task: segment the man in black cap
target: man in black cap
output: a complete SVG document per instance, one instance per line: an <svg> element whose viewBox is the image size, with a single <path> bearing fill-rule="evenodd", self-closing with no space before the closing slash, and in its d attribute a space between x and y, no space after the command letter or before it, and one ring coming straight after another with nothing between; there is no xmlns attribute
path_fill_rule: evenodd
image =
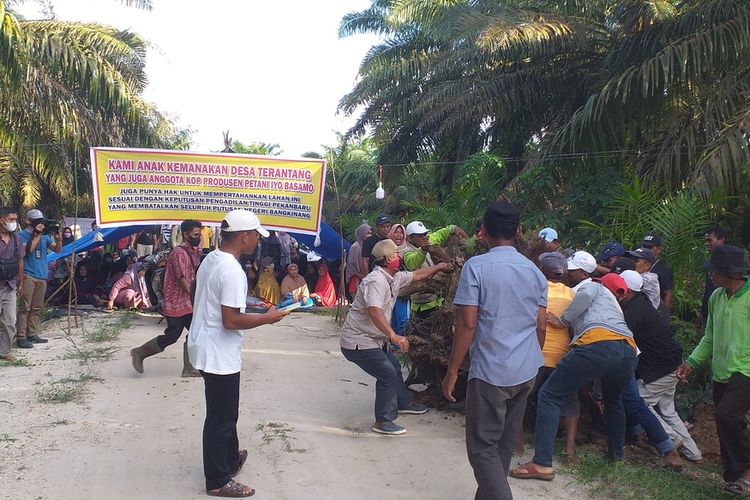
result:
<svg viewBox="0 0 750 500"><path fill-rule="evenodd" d="M662 239L657 233L649 233L644 238L642 242L642 248L651 250L656 260L651 267L651 272L657 275L660 289L660 308L667 313L671 311L673 296L674 282L672 269L665 261L661 259L662 249Z"/></svg>
<svg viewBox="0 0 750 500"><path fill-rule="evenodd" d="M658 276L651 271L652 267L656 260L655 256L651 250L643 248L639 248L635 250L625 252L625 256L630 258L634 261L635 271L639 273L643 280L643 293L648 297L655 309L659 309L661 302L660 286Z"/></svg>
<svg viewBox="0 0 750 500"><path fill-rule="evenodd" d="M747 416L750 409L750 331L750 286L747 280L744 249L729 245L722 245L715 248L708 263L704 265L717 287L709 299L708 314L704 336L688 358L677 370L677 376L685 382L694 369L710 360L713 380L713 398L715 406L715 418L723 466L723 478L727 483L725 490L740 496L750 496L750 427Z"/></svg>
<svg viewBox="0 0 750 500"><path fill-rule="evenodd" d="M376 220L375 232L363 242L361 253L362 253L362 269L366 269L368 273L373 270L374 264L371 254L374 247L379 241L386 239L391 228L391 221L388 215L384 214L380 214Z"/></svg>

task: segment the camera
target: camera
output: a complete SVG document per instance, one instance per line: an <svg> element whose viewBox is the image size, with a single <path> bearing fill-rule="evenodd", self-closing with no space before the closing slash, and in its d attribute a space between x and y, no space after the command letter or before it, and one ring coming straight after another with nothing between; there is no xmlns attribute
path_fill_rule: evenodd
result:
<svg viewBox="0 0 750 500"><path fill-rule="evenodd" d="M58 234L60 231L60 227L59 223L45 219L35 219L31 221L32 225L36 228L37 225L42 224L44 227L41 234Z"/></svg>

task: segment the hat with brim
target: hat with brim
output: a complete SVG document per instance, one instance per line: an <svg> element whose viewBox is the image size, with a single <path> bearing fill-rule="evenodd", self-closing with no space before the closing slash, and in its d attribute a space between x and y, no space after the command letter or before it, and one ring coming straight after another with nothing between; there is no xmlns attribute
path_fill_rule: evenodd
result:
<svg viewBox="0 0 750 500"><path fill-rule="evenodd" d="M617 298L623 297L624 295L628 293L629 288L625 280L619 275L615 273L609 273L600 278L595 278L594 281L601 283L606 288Z"/></svg>
<svg viewBox="0 0 750 500"><path fill-rule="evenodd" d="M726 275L733 274L745 274L746 270L745 259L745 254L743 249L732 245L722 245L715 248L711 255L710 261L703 264L704 268L709 271L714 273Z"/></svg>
<svg viewBox="0 0 750 500"><path fill-rule="evenodd" d="M373 258L377 261L384 259L397 253L398 249L397 245L390 239L385 239L378 242L373 248L371 254Z"/></svg>
<svg viewBox="0 0 750 500"><path fill-rule="evenodd" d="M560 252L548 252L540 254L538 259L540 263L542 271L546 274L556 276L563 276L567 268L567 259Z"/></svg>
<svg viewBox="0 0 750 500"><path fill-rule="evenodd" d="M270 233L261 225L257 216L251 211L243 209L237 209L227 213L221 224L221 230L225 232L239 232L256 230L262 237L268 237Z"/></svg>
<svg viewBox="0 0 750 500"><path fill-rule="evenodd" d="M640 248L635 250L625 252L625 256L629 257L633 259L640 259L645 260L652 264L654 264L656 260L655 256L651 250L643 248Z"/></svg>

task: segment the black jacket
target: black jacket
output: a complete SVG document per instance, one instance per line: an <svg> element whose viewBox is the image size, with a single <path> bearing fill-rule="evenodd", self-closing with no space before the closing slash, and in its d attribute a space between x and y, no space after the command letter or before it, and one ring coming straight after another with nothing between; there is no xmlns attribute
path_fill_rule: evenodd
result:
<svg viewBox="0 0 750 500"><path fill-rule="evenodd" d="M643 293L637 293L623 308L624 318L629 328L633 333L635 341L641 352L639 356L636 372L637 378L641 379L646 383L652 382L674 371L682 362L682 347L674 338L669 320L665 315L657 311Z"/></svg>

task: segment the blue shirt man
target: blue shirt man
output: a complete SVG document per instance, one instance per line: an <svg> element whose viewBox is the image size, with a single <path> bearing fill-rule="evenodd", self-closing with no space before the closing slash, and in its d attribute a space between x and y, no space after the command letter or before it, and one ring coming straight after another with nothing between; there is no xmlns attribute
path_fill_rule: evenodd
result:
<svg viewBox="0 0 750 500"><path fill-rule="evenodd" d="M26 254L24 258L24 268L25 274L37 279L47 280L48 274L48 261L47 257L49 250L54 244L54 240L50 235L42 234L39 239L38 243L34 249ZM33 240L35 229L33 226L28 226L25 230L21 231L19 235L24 244L28 245Z"/></svg>
<svg viewBox="0 0 750 500"><path fill-rule="evenodd" d="M471 258L464 264L457 292L453 302L457 307L453 345L448 371L443 382L443 394L449 401L456 401L453 394L459 370L470 348L471 360L466 391L466 436L468 457L478 484L475 499L511 499L512 495L507 478L514 446L525 410L525 406L539 368L543 365L542 347L546 330L547 280L535 265L517 252L513 245L521 234L520 217L516 207L506 202L496 202L487 208L480 234L491 248L488 253Z"/></svg>
<svg viewBox="0 0 750 500"><path fill-rule="evenodd" d="M40 337L37 333L38 318L44 301L47 283L48 269L48 263L47 254L50 249L59 253L62 247L61 234L57 232L54 239L48 235L43 234L48 223L41 211L37 209L28 210L26 217L28 222L26 229L20 232L19 237L25 245L24 270L25 277L23 288L18 307L16 341L19 348L32 348L34 343L46 343L47 339Z"/></svg>

